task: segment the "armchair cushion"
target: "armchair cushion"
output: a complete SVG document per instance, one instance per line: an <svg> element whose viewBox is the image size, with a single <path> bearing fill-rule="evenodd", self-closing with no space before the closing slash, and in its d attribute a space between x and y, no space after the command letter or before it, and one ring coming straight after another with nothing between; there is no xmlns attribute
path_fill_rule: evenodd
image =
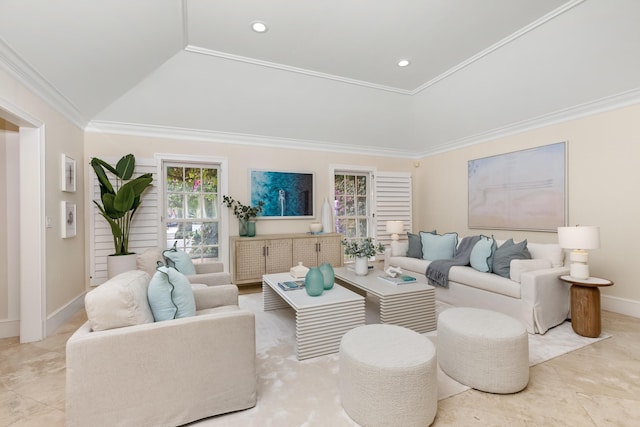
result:
<svg viewBox="0 0 640 427"><path fill-rule="evenodd" d="M155 273L159 262L165 265L165 261L160 248L155 247L151 247L146 249L142 252L137 254L136 259L136 268L139 270L145 271L149 276L150 279Z"/></svg>
<svg viewBox="0 0 640 427"><path fill-rule="evenodd" d="M227 284L213 287L209 287L194 289L193 292L197 311L224 306L238 306L238 289L236 285Z"/></svg>
<svg viewBox="0 0 640 427"><path fill-rule="evenodd" d="M164 257L167 265L174 268L178 271L185 275L192 275L196 274L196 270L194 266L193 262L189 255L185 251L177 250L174 246L174 248L167 250L163 251L162 254Z"/></svg>
<svg viewBox="0 0 640 427"><path fill-rule="evenodd" d="M185 276L175 269L171 267L162 266L157 268L157 271L152 278L148 288L148 303L151 308L155 322L160 321L180 318L194 316L196 311L196 307L193 290L189 281Z"/></svg>
<svg viewBox="0 0 640 427"><path fill-rule="evenodd" d="M117 275L89 292L85 296L85 307L90 327L94 331L99 331L153 322L154 318L147 300L147 290L149 282L149 276L146 272L139 270L132 270Z"/></svg>

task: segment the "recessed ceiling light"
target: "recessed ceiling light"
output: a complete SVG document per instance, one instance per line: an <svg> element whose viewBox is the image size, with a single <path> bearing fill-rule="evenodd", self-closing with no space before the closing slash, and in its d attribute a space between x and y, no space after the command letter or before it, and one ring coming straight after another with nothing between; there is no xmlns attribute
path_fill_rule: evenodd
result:
<svg viewBox="0 0 640 427"><path fill-rule="evenodd" d="M251 24L252 30L259 33L263 33L267 31L268 29L267 25L263 22L259 21L256 21Z"/></svg>
<svg viewBox="0 0 640 427"><path fill-rule="evenodd" d="M405 67L409 65L410 63L410 61L406 59L402 59L396 64L400 67Z"/></svg>

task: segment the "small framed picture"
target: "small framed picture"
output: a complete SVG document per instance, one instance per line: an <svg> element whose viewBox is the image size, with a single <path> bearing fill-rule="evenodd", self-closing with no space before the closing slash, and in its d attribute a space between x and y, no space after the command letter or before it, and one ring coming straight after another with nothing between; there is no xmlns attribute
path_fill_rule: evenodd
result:
<svg viewBox="0 0 640 427"><path fill-rule="evenodd" d="M76 236L76 225L77 221L76 216L76 204L71 202L63 201L61 203L61 238L68 238Z"/></svg>
<svg viewBox="0 0 640 427"><path fill-rule="evenodd" d="M66 192L76 192L76 161L62 153L61 158L61 191Z"/></svg>

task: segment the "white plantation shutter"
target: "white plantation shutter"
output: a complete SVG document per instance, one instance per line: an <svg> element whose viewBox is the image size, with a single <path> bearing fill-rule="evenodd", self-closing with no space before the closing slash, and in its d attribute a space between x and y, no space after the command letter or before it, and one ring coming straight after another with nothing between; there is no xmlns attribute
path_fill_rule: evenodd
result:
<svg viewBox="0 0 640 427"><path fill-rule="evenodd" d="M386 245L391 244L391 236L386 230L386 221L391 220L399 220L403 221L404 229L404 234L400 236L400 240L406 240L406 232L412 230L412 207L411 176L409 173L393 172L376 172L374 178L374 191L375 219L376 240Z"/></svg>
<svg viewBox="0 0 640 427"><path fill-rule="evenodd" d="M142 197L142 202L135 214L131 226L129 241L129 251L139 253L150 247L159 247L160 207L160 197L158 191L158 182L157 167L153 159L136 159L135 177L145 173L151 173L153 177L152 185L145 190ZM107 266L106 262L107 256L114 253L113 239L110 226L100 213L92 200L100 200L100 192L99 183L92 168L90 168L91 184L89 188L90 196L90 282L92 286L99 285L107 280ZM111 164L115 164L118 159L102 159Z"/></svg>

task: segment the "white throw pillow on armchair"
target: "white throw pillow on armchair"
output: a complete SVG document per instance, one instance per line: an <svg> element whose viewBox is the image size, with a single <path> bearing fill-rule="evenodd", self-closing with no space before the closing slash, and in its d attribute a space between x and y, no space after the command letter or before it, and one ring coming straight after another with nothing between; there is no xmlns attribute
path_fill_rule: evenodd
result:
<svg viewBox="0 0 640 427"><path fill-rule="evenodd" d="M93 331L98 331L154 322L154 318L147 299L147 291L150 280L149 274L141 270L132 270L120 274L110 279L89 292L85 296L85 307L90 326Z"/></svg>

